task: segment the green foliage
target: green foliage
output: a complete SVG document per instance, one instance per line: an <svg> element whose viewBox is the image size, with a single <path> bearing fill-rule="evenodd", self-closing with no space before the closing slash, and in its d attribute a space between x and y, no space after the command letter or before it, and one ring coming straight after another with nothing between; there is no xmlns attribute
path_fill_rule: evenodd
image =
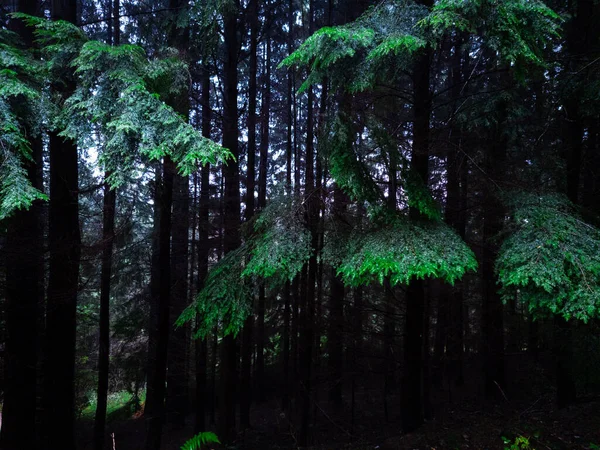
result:
<svg viewBox="0 0 600 450"><path fill-rule="evenodd" d="M535 450L531 446L530 442L528 438L524 436L518 436L512 441L506 437L502 437L504 445L504 450Z"/></svg>
<svg viewBox="0 0 600 450"><path fill-rule="evenodd" d="M238 333L251 310L251 302L252 294L248 278L257 277L269 280L273 285L278 285L294 278L300 271L310 256L310 235L302 219L304 209L300 200L282 195L275 198L256 218L253 224L254 232L241 247L234 251L230 252L213 267L208 274L204 287L193 302L176 321L177 326L181 326L185 323L197 320L197 330L194 337L205 337L215 325L221 324L225 335Z"/></svg>
<svg viewBox="0 0 600 450"><path fill-rule="evenodd" d="M502 293L506 299L515 295L528 304L531 311L541 314L548 313L561 314L567 319L574 318L586 321L598 315L600 303L600 230L582 221L574 207L566 198L558 195L523 195L515 197L511 203L513 214L510 229L511 234L502 244L495 267L502 287Z"/></svg>
<svg viewBox="0 0 600 450"><path fill-rule="evenodd" d="M255 234L249 243L251 250L251 258L243 272L243 276L257 276L266 279L270 278L276 283L281 283L294 278L311 256L310 235L302 219L303 208L299 199L282 195L272 200L268 206L262 210L254 225Z"/></svg>
<svg viewBox="0 0 600 450"><path fill-rule="evenodd" d="M486 47L499 54L500 58L514 66L519 73L526 69L526 64L543 65L543 48L560 34L561 17L539 0L494 0L490 1L472 0L441 0L436 2L430 14L420 23L436 40L449 31L476 33L481 36Z"/></svg>
<svg viewBox="0 0 600 450"><path fill-rule="evenodd" d="M427 13L427 9L411 1L403 0L383 1L370 9L353 23L341 26L322 28L310 37L293 53L284 60L280 66L293 66L308 67L309 75L301 87L300 91L307 89L309 85L321 83L326 77L336 87L353 92L369 90L380 81L389 82L389 75L386 68L392 67L396 70L410 65L410 55L427 45L421 28L416 25Z"/></svg>
<svg viewBox="0 0 600 450"><path fill-rule="evenodd" d="M337 185L342 189L354 200L358 200L374 204L384 200L378 187L370 175L355 145L355 134L352 127L351 119L341 112L334 117L328 127L328 131L324 138L323 152L328 162L330 172Z"/></svg>
<svg viewBox="0 0 600 450"><path fill-rule="evenodd" d="M432 196L430 191L424 181L412 168L403 170L403 176L402 185L406 192L408 206L417 210L423 215L428 218L437 221L442 220L442 213L439 205Z"/></svg>
<svg viewBox="0 0 600 450"><path fill-rule="evenodd" d="M354 286L368 284L375 280L382 284L388 277L392 284L407 283L413 278L422 279L429 277L440 278L452 284L463 276L467 270L474 270L478 267L474 254L451 228L440 222L416 222L400 217L387 224L378 226L371 226L364 230L355 230L350 236L340 239L331 239L324 250L325 257L338 267L337 272L342 278L345 284Z"/></svg>
<svg viewBox="0 0 600 450"><path fill-rule="evenodd" d="M212 444L221 444L218 438L215 433L209 432L201 432L196 435L184 443L180 450L203 450L205 445Z"/></svg>
<svg viewBox="0 0 600 450"><path fill-rule="evenodd" d="M229 152L200 133L163 101L185 91L189 83L189 76L186 65L176 58L170 57L160 60L149 60L141 47L130 45L114 47L95 41L85 43L73 64L80 81L77 91L67 102L62 117L64 130L61 134L84 142L94 135L96 126L107 139L99 161L113 174L109 182L114 185L120 184L124 172L132 168L138 154L154 159L170 156L177 164L181 173L187 175L197 170L198 164L213 163L230 156Z"/></svg>
<svg viewBox="0 0 600 450"><path fill-rule="evenodd" d="M108 394L107 399L107 410L106 412L108 423L118 420L129 419L133 415L140 410L140 400L145 400L145 393L142 399L135 397L131 392L125 391L119 391ZM92 420L94 419L97 406L97 391L93 391L89 393L89 402L83 410L81 416L83 419Z"/></svg>
<svg viewBox="0 0 600 450"><path fill-rule="evenodd" d="M28 209L33 201L40 199L45 200L46 196L32 186L27 174L26 164L33 164L29 138L39 132L40 116L35 112L41 108L41 97L38 90L40 83L38 76L40 72L39 66L28 52L18 47L18 36L1 28L0 33L0 220L5 219L17 210Z"/></svg>
<svg viewBox="0 0 600 450"><path fill-rule="evenodd" d="M222 323L224 335L235 334L240 330L250 311L251 306L249 302L251 295L250 289L243 279L243 274L248 253L246 245L230 252L209 270L204 287L197 296L194 302L184 310L176 322L176 326L182 326L186 323L197 319L197 330L194 335L195 338L203 338L211 332L214 325Z"/></svg>

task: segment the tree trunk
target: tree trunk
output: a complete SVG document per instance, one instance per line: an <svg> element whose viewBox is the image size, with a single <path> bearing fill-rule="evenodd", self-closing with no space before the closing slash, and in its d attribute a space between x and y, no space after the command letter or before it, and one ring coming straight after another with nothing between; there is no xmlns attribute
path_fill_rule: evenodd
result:
<svg viewBox="0 0 600 450"><path fill-rule="evenodd" d="M306 166L305 176L306 182L305 187L306 223L311 236L311 252L306 271L306 282L305 297L302 298L303 306L301 313L302 332L300 351L300 368L302 416L299 440L300 445L304 446L308 445L311 395L313 343L314 333L313 325L315 300L315 288L317 268L317 258L318 236L317 232L318 220L318 203L314 192L315 186L314 161L314 94L311 86L308 91L307 120L307 136L305 162ZM309 33L312 34L314 26L314 0L309 0Z"/></svg>
<svg viewBox="0 0 600 450"><path fill-rule="evenodd" d="M173 181L172 240L171 268L170 317L169 328L173 327L172 322L178 318L188 304L188 272L189 240L189 177L175 173ZM171 424L182 428L185 424L185 417L188 411L188 382L187 361L189 353L189 325L169 330L170 336L168 343L167 364L168 368L167 377L167 403L168 419ZM189 48L189 28L172 25L169 38L170 46L176 48L184 61ZM172 107L188 121L190 105L189 93L187 90L169 101ZM169 0L169 8L179 14L181 10L187 10L188 6L187 0Z"/></svg>
<svg viewBox="0 0 600 450"><path fill-rule="evenodd" d="M189 326L174 329L172 322L178 318L188 304L188 283L189 205L189 177L176 174L174 178L173 199L172 252L171 262L172 280L170 314L171 319L169 325L171 334L168 344L167 406L169 423L177 427L183 427L188 409L188 383L187 362L189 354Z"/></svg>
<svg viewBox="0 0 600 450"><path fill-rule="evenodd" d="M198 236L198 272L197 279L198 291L202 290L208 271L209 242L210 184L210 166L206 164L202 167L201 176L199 211L198 221L199 225ZM196 342L196 411L195 432L201 432L206 430L206 405L210 400L208 394L207 376L208 336ZM207 138L211 138L211 125L212 113L210 105L210 73L207 61L203 63L201 80L202 86L201 98L202 114L202 135ZM207 55L203 55L206 60ZM212 392L214 398L214 388Z"/></svg>
<svg viewBox="0 0 600 450"><path fill-rule="evenodd" d="M466 176L468 172L467 162L462 152L462 135L460 127L453 121L451 125L449 139L450 145L447 163L448 180L447 185L447 198L445 219L448 224L456 230L464 241L466 224L465 218L466 204ZM463 283L459 279L453 287L446 286L448 308L446 352L447 350L447 373L448 381L459 386L463 384L463 303ZM456 112L459 106L458 100L464 87L463 81L462 46L464 41L462 37L456 40L450 73L452 97L454 101L454 111Z"/></svg>
<svg viewBox="0 0 600 450"><path fill-rule="evenodd" d="M161 445L162 428L165 421L166 409L165 405L167 358L170 323L170 284L171 274L170 247L173 189L175 166L170 157L166 156L163 162L163 172L160 199L158 233L158 298L156 302L156 316L153 322L153 327L148 331L155 336L149 339L148 359L149 363L145 413L147 433L146 440L146 450L159 450Z"/></svg>
<svg viewBox="0 0 600 450"><path fill-rule="evenodd" d="M255 203L255 189L256 131L257 78L257 64L258 4L257 0L252 0L248 7L248 19L250 30L250 57L249 66L248 117L247 121L248 135L248 142L245 210L246 222L251 221L254 215ZM250 427L250 410L252 397L251 368L253 348L254 316L254 310L245 321L242 334L240 397L240 425L244 428ZM254 306L253 299L250 304Z"/></svg>
<svg viewBox="0 0 600 450"><path fill-rule="evenodd" d="M76 143L60 136L52 131L49 135L50 172L49 246L50 250L50 264L47 296L46 341L45 398L44 407L46 414L45 430L47 434L46 445L50 449L59 448L70 450L74 448L74 388L76 337L76 314L81 246L78 199L78 153ZM73 23L77 23L77 3L73 0L52 1L51 13L52 19L63 20ZM70 96L76 87L72 74L67 74L63 83L52 86L53 91L64 98Z"/></svg>
<svg viewBox="0 0 600 450"><path fill-rule="evenodd" d="M109 373L110 343L110 297L114 235L116 204L116 191L111 189L106 180L104 186L103 215L103 234L102 238L103 248L101 274L100 299L99 340L98 382L97 395L97 404L94 427L94 450L100 450L104 449ZM120 0L110 1L109 24L115 24L109 28L109 40L115 45L120 45L120 23L119 18ZM105 180L111 175L108 171L105 175Z"/></svg>
<svg viewBox="0 0 600 450"><path fill-rule="evenodd" d="M223 168L225 186L224 199L224 253L226 254L238 248L240 244L239 226L240 218L238 128L238 111L237 107L238 93L238 75L237 71L238 51L238 41L237 34L238 22L236 9L227 13L223 18L224 24L224 34L225 56L223 71L224 76L223 85L224 94L223 103L223 146L229 149L233 157ZM220 388L218 425L218 434L223 442L229 442L233 439L235 430L235 402L237 375L236 370L237 360L235 339L231 334L223 338L221 345Z"/></svg>
<svg viewBox="0 0 600 450"><path fill-rule="evenodd" d="M344 318L344 311L343 311L345 291L344 286L341 280L336 274L336 270L334 267L331 272L331 279L328 332L328 353L329 357L328 361L329 377L329 399L332 403L334 407L339 408L342 406L342 386L343 364L343 341L342 337ZM338 224L337 227L341 227L344 221L343 215L345 214L347 199L345 195L338 186L334 186L334 200L332 213L334 218Z"/></svg>
<svg viewBox="0 0 600 450"><path fill-rule="evenodd" d="M104 190L103 219L103 248L101 274L100 299L99 348L98 386L97 395L97 407L95 416L94 445L96 450L102 450L104 446L105 429L109 374L110 334L110 295L115 218L116 194L105 181ZM108 172L104 178L108 178Z"/></svg>
<svg viewBox="0 0 600 450"><path fill-rule="evenodd" d="M265 44L266 48L266 60L265 81L263 95L263 101L261 107L261 133L259 167L258 200L258 206L262 211L266 206L267 181L268 163L268 154L270 138L271 77L271 72L270 68L271 60L271 44L268 37ZM256 384L257 397L259 401L265 401L265 396L264 378L265 370L264 354L265 342L265 289L264 284L260 284L258 288L257 329Z"/></svg>
<svg viewBox="0 0 600 450"><path fill-rule="evenodd" d="M414 279L407 285L406 300L406 317L404 349L404 361L405 365L403 370L401 403L402 423L403 432L409 433L422 426L424 401L423 394L423 363L424 359L423 350L425 291L425 281ZM429 132L431 108L431 96L429 83L431 50L426 48L417 58L413 79L414 91L414 108L413 141L411 165L411 169L427 186L429 171ZM421 213L413 208L409 212L410 220L421 220ZM420 3L427 7L432 7L432 0L422 0Z"/></svg>
<svg viewBox="0 0 600 450"><path fill-rule="evenodd" d="M493 268L498 252L497 236L502 230L505 213L490 183L497 183L503 176L501 171L506 163L506 140L502 136L501 128L505 123L506 118L505 105L500 105L498 125L493 138L493 143L489 151L486 155L486 173L493 179L488 182L484 192L484 212L483 237L484 245L482 263L483 300L482 311L482 328L485 387L486 396L494 397L500 395L500 388L505 388L504 359L504 329L503 306L502 300L498 291L497 278Z"/></svg>
<svg viewBox="0 0 600 450"><path fill-rule="evenodd" d="M35 413L36 409L37 352L38 340L37 320L44 296L44 280L42 202L35 202L28 211L17 211L8 222L5 248L6 260L6 333L4 367L4 398L2 414L2 426L0 430L0 447L7 450L16 450L36 447ZM32 161L27 164L27 175L31 185L43 191L42 160L43 145L41 136L36 136L28 130ZM32 31L20 20L13 20L10 25L22 38L25 45L32 48L34 41ZM39 15L39 5L37 1L20 1L17 5L17 11L32 15Z"/></svg>

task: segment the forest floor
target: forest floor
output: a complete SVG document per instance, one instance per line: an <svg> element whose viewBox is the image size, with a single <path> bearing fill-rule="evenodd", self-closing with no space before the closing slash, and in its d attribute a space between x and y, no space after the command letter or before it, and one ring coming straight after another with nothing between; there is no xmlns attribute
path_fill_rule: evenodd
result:
<svg viewBox="0 0 600 450"><path fill-rule="evenodd" d="M355 395L354 420L351 405L351 396L344 397L344 408L334 411L325 400L326 392L319 392L312 413L313 422L311 428L312 449L440 450L471 449L479 450L506 449L564 450L577 449L600 449L600 397L582 397L577 404L562 410L557 410L554 403L554 392L543 373L529 370L513 372L510 387L499 392L496 402L483 401L482 390L476 379L467 382L462 389L445 390L439 387L431 393L435 417L414 433L402 435L400 427L399 397L395 394L387 396L387 419L380 387L369 389L357 389ZM239 435L235 445L229 448L242 450L293 449L299 448L297 442L297 429L290 424L297 422L280 411L278 400L273 400L253 407L251 415L252 427ZM114 433L116 450L142 450L145 436L144 419L138 414L131 417L122 417L109 423L109 432ZM187 427L177 430L165 427L162 450L179 450L184 442L193 435L193 417L189 416ZM80 423L80 450L91 449L91 422L83 419ZM514 441L519 436L526 437L531 447L509 447Z"/></svg>

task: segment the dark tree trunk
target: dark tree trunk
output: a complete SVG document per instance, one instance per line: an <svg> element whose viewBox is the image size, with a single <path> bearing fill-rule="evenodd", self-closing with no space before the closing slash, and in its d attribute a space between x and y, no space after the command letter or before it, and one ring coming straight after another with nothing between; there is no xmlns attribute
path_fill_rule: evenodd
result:
<svg viewBox="0 0 600 450"><path fill-rule="evenodd" d="M202 290L208 271L209 243L209 224L210 178L210 166L207 164L202 167L201 176L200 196L198 244L198 276L197 280L198 290ZM206 403L212 403L212 397L209 401L207 381L207 368L208 337L196 341L196 411L195 432L206 431ZM212 116L210 105L210 71L206 61L202 68L202 91L201 95L202 113L202 135L207 138L211 138L211 120ZM214 388L212 394L214 395Z"/></svg>
<svg viewBox="0 0 600 450"><path fill-rule="evenodd" d="M46 415L45 430L47 434L46 445L49 449L59 448L70 450L74 448L74 393L76 322L76 314L81 246L78 199L78 155L76 143L52 132L49 136L50 166L50 191L49 234L50 264L47 296L46 339L45 398L44 407ZM73 0L52 1L51 18L65 20L72 23L77 23L77 3ZM53 86L53 91L63 97L67 97L76 89L72 74L67 74L64 82Z"/></svg>
<svg viewBox="0 0 600 450"><path fill-rule="evenodd" d="M154 326L148 331L152 335L149 340L148 357L149 364L145 413L147 434L146 439L146 450L160 450L162 430L165 420L166 410L165 403L168 342L170 326L170 290L171 270L170 251L171 223L172 218L171 211L173 195L173 184L175 165L168 155L163 162L163 172L159 203L158 246L158 298L156 304L156 316L152 321Z"/></svg>
<svg viewBox="0 0 600 450"><path fill-rule="evenodd" d="M299 439L300 445L304 446L308 445L309 437L309 426L312 383L312 364L314 331L313 327L315 300L315 288L317 268L318 226L318 202L314 192L315 187L314 160L314 94L311 86L308 91L307 120L307 137L305 161L306 165L305 176L306 181L305 188L306 221L311 237L311 253L306 270L306 283L305 296L302 297L303 305L301 312L301 328L300 367L302 418ZM314 0L309 1L309 33L312 34L314 26Z"/></svg>
<svg viewBox="0 0 600 450"><path fill-rule="evenodd" d="M497 236L502 230L505 213L492 185L500 182L503 177L502 170L506 163L506 140L502 135L500 128L505 125L506 116L505 105L500 105L498 127L495 132L490 150L486 155L486 172L491 178L486 185L484 193L484 200L483 239L484 243L482 265L483 302L482 307L482 330L485 388L486 395L492 397L498 396L505 385L504 362L504 329L503 306L502 300L498 291L497 279L494 269L494 264L497 257L498 249Z"/></svg>
<svg viewBox="0 0 600 450"><path fill-rule="evenodd" d="M406 313L404 351L404 365L402 381L401 410L403 431L409 433L422 426L424 410L423 386L424 354L423 340L424 330L425 282L421 280L411 280L407 286L406 299ZM411 169L427 186L429 171L429 132L431 108L430 77L430 67L431 49L425 49L417 58L413 76L414 98L413 146L412 150ZM411 220L422 220L421 214L416 209L411 209L409 213ZM423 0L419 3L430 8L434 4L431 0Z"/></svg>
<svg viewBox="0 0 600 450"><path fill-rule="evenodd" d="M251 221L255 211L255 184L256 172L255 168L256 152L256 116L257 94L257 64L258 4L257 0L252 0L248 7L248 19L250 31L250 55L249 68L248 115L247 123L248 131L248 142L245 211L246 221ZM252 312L245 321L242 334L240 397L240 425L244 428L250 427L250 410L252 398L251 369L253 348L254 312ZM250 301L253 306L254 301Z"/></svg>
<svg viewBox="0 0 600 450"><path fill-rule="evenodd" d="M6 257L6 304L5 317L6 335L4 359L4 397L0 435L0 447L7 450L17 450L36 447L36 424L35 415L36 407L37 351L38 341L37 318L43 303L44 293L43 233L42 213L43 208L40 202L35 202L28 211L17 211L8 223L7 229L5 253ZM42 173L42 137L28 131L32 159L27 165L27 175L31 184L39 190L43 190ZM25 45L31 47L34 41L31 30L20 20L11 21L11 28L21 36ZM37 1L26 1L20 0L17 5L17 11L32 15L39 15L39 5Z"/></svg>
<svg viewBox="0 0 600 450"><path fill-rule="evenodd" d="M290 282L286 282L283 295L284 299L283 332L282 341L283 384L282 403L281 407L284 412L287 411L289 404L289 396L290 392L289 385L290 378L289 373L290 345Z"/></svg>
<svg viewBox="0 0 600 450"><path fill-rule="evenodd" d="M238 111L237 107L238 91L238 75L237 71L238 51L238 42L237 31L238 23L236 10L227 13L223 18L224 28L225 59L223 69L224 78L223 83L224 96L223 101L223 146L229 149L233 157L223 168L225 186L224 199L224 253L226 254L238 248L240 244L240 236L239 232L240 218L238 128ZM235 431L235 406L237 374L236 370L237 360L235 339L231 334L223 338L221 345L220 386L218 426L218 434L223 442L229 442L233 439Z"/></svg>
<svg viewBox="0 0 600 450"><path fill-rule="evenodd" d="M96 450L102 450L104 446L107 401L109 374L110 338L110 296L112 265L115 219L116 193L105 181L104 190L103 219L103 246L100 293L99 354L97 405L94 428L94 445ZM108 172L104 178L108 178Z"/></svg>
<svg viewBox="0 0 600 450"><path fill-rule="evenodd" d="M468 172L467 161L463 154L462 143L462 135L460 127L453 121L450 128L449 141L450 145L447 163L448 180L447 185L447 198L445 218L446 222L457 231L461 238L465 239L466 188L466 176ZM448 381L459 386L463 384L463 296L462 281L457 281L454 286L446 286L447 317L447 336L446 345L447 371ZM455 43L450 74L452 98L454 99L454 112L459 108L458 100L462 89L464 93L461 47L463 43L462 36Z"/></svg>
<svg viewBox="0 0 600 450"><path fill-rule="evenodd" d="M100 299L99 340L98 382L97 395L97 404L94 427L94 450L100 450L104 449L108 389L109 377L110 335L110 297L114 236L116 205L116 191L110 188L109 184L105 181L104 188L103 213L103 233L102 240L103 246L101 274ZM120 45L120 24L119 20L120 0L110 0L109 25L114 23L109 32L109 40L115 45ZM108 171L105 175L105 180L109 178L110 174ZM114 10L114 18L112 13ZM114 34L110 33L114 30Z"/></svg>
<svg viewBox="0 0 600 450"><path fill-rule="evenodd" d="M583 152L584 122L583 113L580 109L580 100L584 92L570 93L564 104L565 118L563 129L564 135L563 139L566 149L566 159L567 197L575 204L579 204L580 194L581 169ZM585 65L582 69L581 57L586 57L597 38L597 33L593 32L593 18L597 17L600 7L592 0L581 0L576 3L576 11L567 28L566 45L570 57L569 68L573 74L585 70L590 65L584 60ZM555 333L554 344L557 361L556 368L557 402L559 409L568 406L576 400L576 386L573 372L574 360L571 324L561 316L556 316L554 322Z"/></svg>
<svg viewBox="0 0 600 450"><path fill-rule="evenodd" d="M263 95L263 101L261 107L261 133L259 167L258 200L258 206L262 211L266 206L267 181L268 163L268 154L270 138L270 118L271 96L271 72L270 68L271 58L271 46L269 38L267 38L266 47L266 60L265 81ZM265 345L265 288L263 283L258 288L257 329L256 384L257 397L259 401L264 401L265 397L264 377L265 371L264 351Z"/></svg>
<svg viewBox="0 0 600 450"><path fill-rule="evenodd" d="M167 405L169 423L177 427L183 427L188 409L188 382L187 361L189 354L189 326L173 329L173 323L188 305L188 282L189 206L189 177L176 174L174 178L173 199L172 252L171 262L172 280L170 314L171 319L169 324L171 334L168 345Z"/></svg>
<svg viewBox="0 0 600 450"><path fill-rule="evenodd" d="M170 318L169 328L173 327L172 322L178 318L188 304L188 278L189 234L189 177L175 173L173 183L172 240L171 269ZM185 423L185 417L188 411L188 380L187 361L189 353L189 325L176 329L171 329L168 344L167 364L168 368L167 379L167 416L170 423L178 427L183 427ZM185 60L189 47L189 28L172 25L169 38L170 45L178 50L181 57ZM187 90L169 101L172 107L187 120L189 116L190 103L189 98L189 93ZM187 10L188 6L187 0L169 0L169 7L174 11Z"/></svg>
<svg viewBox="0 0 600 450"><path fill-rule="evenodd" d="M341 280L336 274L335 267L331 272L331 280L328 331L328 353L329 357L328 362L330 388L329 389L329 399L336 408L342 407L342 386L343 364L343 341L342 337L344 318L344 311L343 311L345 291L344 286ZM334 218L338 224L338 228L343 225L347 199L345 195L338 186L334 186L334 200L332 213Z"/></svg>

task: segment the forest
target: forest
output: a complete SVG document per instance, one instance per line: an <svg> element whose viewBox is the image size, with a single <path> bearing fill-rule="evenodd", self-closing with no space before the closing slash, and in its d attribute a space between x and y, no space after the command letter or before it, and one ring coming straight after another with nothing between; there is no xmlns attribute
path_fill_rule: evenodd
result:
<svg viewBox="0 0 600 450"><path fill-rule="evenodd" d="M600 448L600 2L594 0L103 0L1 0L0 5L0 450L414 449L592 450Z"/></svg>

